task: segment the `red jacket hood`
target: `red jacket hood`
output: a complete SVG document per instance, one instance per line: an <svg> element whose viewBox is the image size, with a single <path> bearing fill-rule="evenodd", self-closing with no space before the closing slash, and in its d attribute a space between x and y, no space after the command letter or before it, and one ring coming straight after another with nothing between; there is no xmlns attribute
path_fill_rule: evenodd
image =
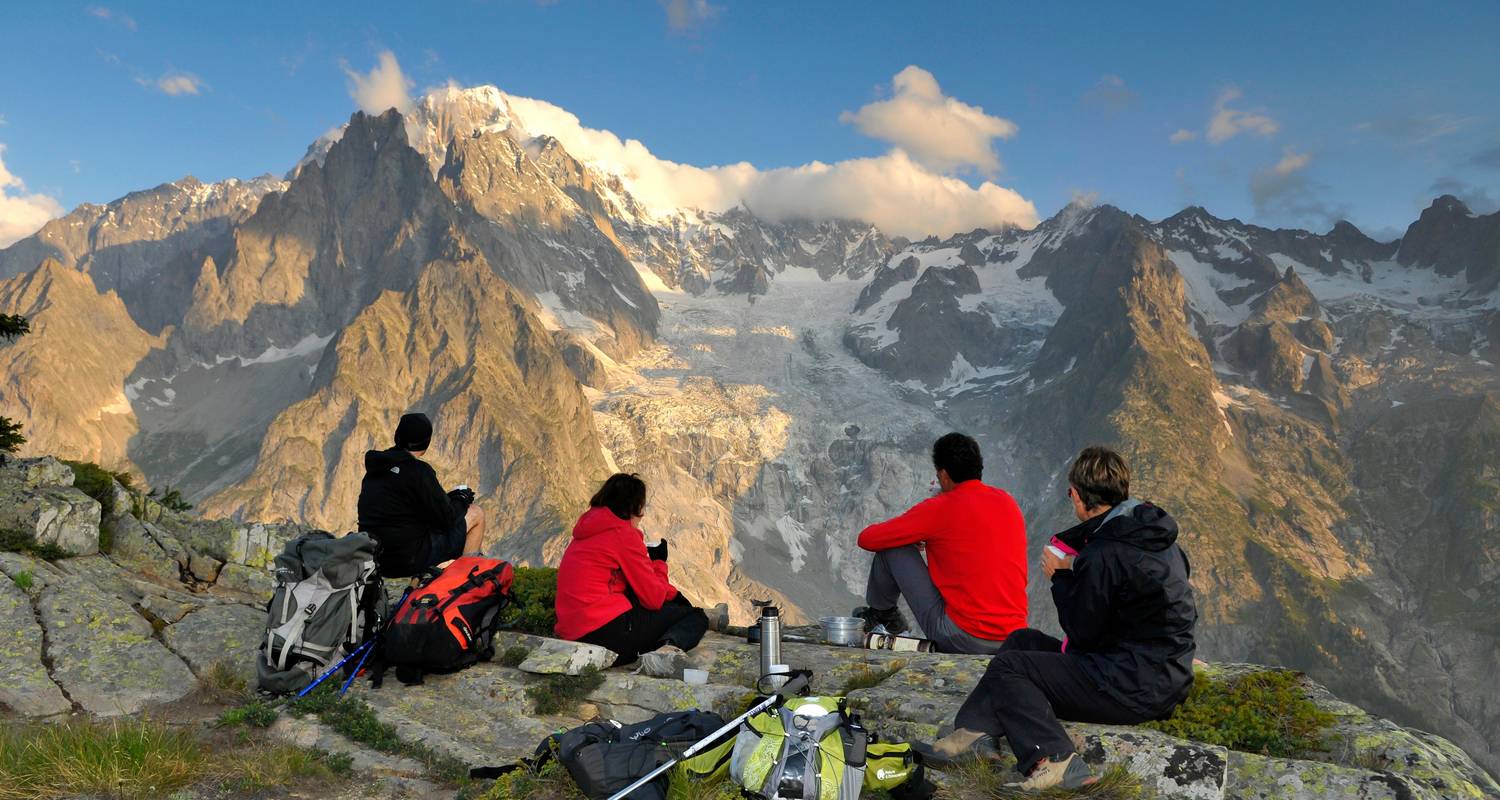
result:
<svg viewBox="0 0 1500 800"><path fill-rule="evenodd" d="M573 539L582 540L608 533L625 530L639 532L631 521L620 519L613 511L606 507L595 507L584 513L577 522L572 532Z"/></svg>

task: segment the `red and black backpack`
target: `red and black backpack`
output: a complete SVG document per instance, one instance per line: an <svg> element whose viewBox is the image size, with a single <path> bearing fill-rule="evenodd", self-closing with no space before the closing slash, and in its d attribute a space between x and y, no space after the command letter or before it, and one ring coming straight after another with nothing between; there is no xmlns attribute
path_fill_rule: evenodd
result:
<svg viewBox="0 0 1500 800"><path fill-rule="evenodd" d="M420 683L422 674L428 672L451 672L491 658L494 652L493 637L499 625L500 613L512 600L511 590L514 572L512 565L501 560L466 555L457 559L439 573L429 578L408 592L393 613L383 638L383 659L385 667L395 667L402 683Z"/></svg>

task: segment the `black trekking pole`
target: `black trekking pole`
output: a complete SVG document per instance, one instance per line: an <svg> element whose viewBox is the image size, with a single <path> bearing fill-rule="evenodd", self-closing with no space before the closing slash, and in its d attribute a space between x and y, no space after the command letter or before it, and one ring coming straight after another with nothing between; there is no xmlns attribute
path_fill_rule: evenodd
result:
<svg viewBox="0 0 1500 800"><path fill-rule="evenodd" d="M680 755L667 761L624 789L610 796L607 800L622 800L641 787L646 785L681 761L689 759L718 742L720 738L731 732L748 718L771 708L787 700L808 687L811 673L804 671L797 674L774 693L706 737L688 748Z"/></svg>

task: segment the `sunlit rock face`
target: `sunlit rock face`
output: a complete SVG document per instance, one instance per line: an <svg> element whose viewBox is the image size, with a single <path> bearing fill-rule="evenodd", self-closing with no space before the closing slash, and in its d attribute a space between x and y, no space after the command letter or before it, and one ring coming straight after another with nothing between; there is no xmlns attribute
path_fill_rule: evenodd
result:
<svg viewBox="0 0 1500 800"><path fill-rule="evenodd" d="M1500 765L1500 703L1487 669L1497 658L1500 403L1497 215L1475 215L1452 197L1438 198L1397 242L1375 242L1345 222L1326 233L1261 228L1192 208L1157 223L1111 207L1070 206L1037 226L906 242L854 221L767 221L746 210L648 209L607 166L577 160L555 140L531 135L498 91L443 89L403 116L357 114L281 180L169 184L102 206L83 206L0 253L0 312L30 316L34 333L0 346L0 410L26 425L28 454L86 458L180 490L204 511L245 520L352 528L364 450L384 447L401 412L425 410L438 424L430 459L445 483L473 485L491 519L490 551L533 562L556 562L592 489L614 469L639 472L651 486L645 533L672 539L673 577L691 595L748 619L751 599L774 598L803 620L858 604L868 559L853 543L862 526L899 512L928 493L931 441L954 428L981 439L989 482L1012 491L1025 511L1034 548L1068 519L1062 476L1077 449L1099 441L1119 448L1134 465L1134 493L1164 505L1181 521L1203 618L1199 636L1204 656L1297 666L1364 707L1452 738L1490 768ZM1033 577L1033 624L1054 625L1045 587Z"/></svg>

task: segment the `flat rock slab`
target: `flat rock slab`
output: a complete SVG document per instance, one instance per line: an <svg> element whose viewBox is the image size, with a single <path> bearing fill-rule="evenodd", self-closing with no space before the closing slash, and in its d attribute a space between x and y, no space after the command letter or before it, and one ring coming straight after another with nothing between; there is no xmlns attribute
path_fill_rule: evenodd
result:
<svg viewBox="0 0 1500 800"><path fill-rule="evenodd" d="M531 648L528 657L518 666L521 671L533 674L554 674L577 675L587 669L608 669L614 662L618 655L601 646L561 640L541 638L537 644Z"/></svg>
<svg viewBox="0 0 1500 800"><path fill-rule="evenodd" d="M30 598L9 577L0 577L0 705L28 717L48 716L72 711L71 704L49 677L43 662L43 632L34 615Z"/></svg>
<svg viewBox="0 0 1500 800"><path fill-rule="evenodd" d="M266 612L246 605L227 603L199 609L188 614L179 621L166 627L162 634L169 648L185 661L194 672L200 676L217 662L223 662L253 686L256 677L255 654L265 632Z"/></svg>
<svg viewBox="0 0 1500 800"><path fill-rule="evenodd" d="M395 727L402 740L420 743L437 752L456 758L472 766L506 764L532 754L539 742L554 731L579 725L576 719L534 716L524 692L529 675L493 664L480 664L450 675L429 675L420 686L404 686L389 672L383 687L373 690L366 681L359 681L351 692L368 702L380 720Z"/></svg>
<svg viewBox="0 0 1500 800"><path fill-rule="evenodd" d="M197 683L187 665L153 637L152 626L123 600L100 589L85 575L73 575L54 582L41 592L37 602L38 615L47 633L47 654L52 664L52 677L70 698L87 712L100 716L116 716L136 713L150 706L177 700L194 690Z"/></svg>
<svg viewBox="0 0 1500 800"><path fill-rule="evenodd" d="M606 674L604 683L589 696L588 700L598 708L601 715L628 724L642 721L662 712L697 709L713 711L728 719L741 712L741 704L753 694L748 688L722 684L690 685L679 680L655 678L614 669Z"/></svg>
<svg viewBox="0 0 1500 800"><path fill-rule="evenodd" d="M62 578L64 574L51 564L24 554L11 552L0 552L0 572L13 581L21 579L31 583L30 592L35 595L52 582Z"/></svg>
<svg viewBox="0 0 1500 800"><path fill-rule="evenodd" d="M350 756L354 770L362 775L378 775L411 778L425 777L426 767L413 759L381 752L361 746L338 734L311 717L296 717L284 714L267 730L270 735L284 742L306 749L315 749L330 753Z"/></svg>
<svg viewBox="0 0 1500 800"><path fill-rule="evenodd" d="M1438 800L1442 798L1485 797L1478 794L1440 792L1403 776L1388 772L1377 772L1319 762L1272 758L1231 751L1229 775L1222 795L1225 800L1321 800L1325 798L1347 798L1363 800Z"/></svg>

